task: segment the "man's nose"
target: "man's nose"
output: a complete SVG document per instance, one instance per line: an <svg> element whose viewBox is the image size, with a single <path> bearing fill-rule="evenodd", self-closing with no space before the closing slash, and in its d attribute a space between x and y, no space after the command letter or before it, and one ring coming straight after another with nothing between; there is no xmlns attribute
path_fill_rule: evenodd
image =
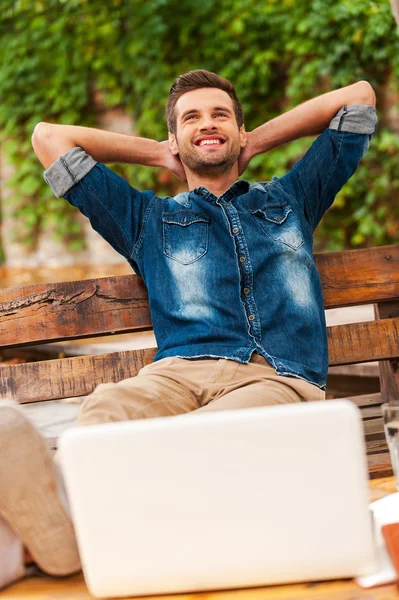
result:
<svg viewBox="0 0 399 600"><path fill-rule="evenodd" d="M216 126L213 120L209 117L204 117L201 122L200 125L200 130L203 131L208 131L215 130L216 128Z"/></svg>

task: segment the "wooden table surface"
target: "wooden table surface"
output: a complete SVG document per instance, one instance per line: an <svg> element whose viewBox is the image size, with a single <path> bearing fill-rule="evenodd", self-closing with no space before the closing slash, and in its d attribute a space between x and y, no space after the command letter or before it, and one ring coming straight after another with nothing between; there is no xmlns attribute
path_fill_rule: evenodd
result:
<svg viewBox="0 0 399 600"><path fill-rule="evenodd" d="M390 600L399 597L399 588L395 585L389 585L367 590L362 589L352 580L338 580L332 581L252 588L245 589L156 596L135 597L135 600L257 600L365 600ZM88 600L92 598L86 588L83 577L81 574L59 580L45 576L28 578L0 593L0 600ZM374 501L396 491L394 479L390 478L377 479L370 482L370 500Z"/></svg>

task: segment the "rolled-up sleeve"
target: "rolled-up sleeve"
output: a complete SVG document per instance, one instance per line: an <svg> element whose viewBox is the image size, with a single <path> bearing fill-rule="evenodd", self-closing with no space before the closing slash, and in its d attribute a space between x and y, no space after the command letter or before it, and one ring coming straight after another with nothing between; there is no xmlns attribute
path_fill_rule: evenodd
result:
<svg viewBox="0 0 399 600"><path fill-rule="evenodd" d="M377 128L377 117L375 107L367 105L350 105L343 107L338 111L329 124L329 128L338 131L361 134L366 134L370 135L374 134Z"/></svg>
<svg viewBox="0 0 399 600"><path fill-rule="evenodd" d="M57 198L61 198L88 173L98 163L80 147L74 147L53 163L44 173L44 178L46 182L51 188L54 194Z"/></svg>
<svg viewBox="0 0 399 600"><path fill-rule="evenodd" d="M280 181L286 192L294 198L301 206L307 220L314 230L326 211L332 204L336 195L357 169L359 163L369 146L371 139L377 128L377 120L376 109L372 106L355 104L342 107L336 114L331 121L328 128L316 139L306 153Z"/></svg>

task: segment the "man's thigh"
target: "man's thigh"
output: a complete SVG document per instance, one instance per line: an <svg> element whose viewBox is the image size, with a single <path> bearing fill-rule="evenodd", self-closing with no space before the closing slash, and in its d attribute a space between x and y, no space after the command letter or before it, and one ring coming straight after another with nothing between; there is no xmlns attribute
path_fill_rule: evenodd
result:
<svg viewBox="0 0 399 600"><path fill-rule="evenodd" d="M117 383L107 383L98 385L94 392L87 397L80 408L76 425L80 426L93 424L177 415L186 413L195 410L200 406L195 395L185 381L181 382L178 371L173 363L174 359L167 358L142 368L137 376L123 380Z"/></svg>
<svg viewBox="0 0 399 600"><path fill-rule="evenodd" d="M197 409L195 413L206 411L231 410L245 408L276 405L301 402L303 399L298 393L289 386L283 383L271 380L254 382L229 392L211 401L207 404Z"/></svg>

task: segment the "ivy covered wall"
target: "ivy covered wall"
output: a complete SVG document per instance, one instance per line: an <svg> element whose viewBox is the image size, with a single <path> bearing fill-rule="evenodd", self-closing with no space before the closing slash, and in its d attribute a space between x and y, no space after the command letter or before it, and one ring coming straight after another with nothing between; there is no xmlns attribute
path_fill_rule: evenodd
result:
<svg viewBox="0 0 399 600"><path fill-rule="evenodd" d="M340 193L317 230L315 250L326 250L387 244L399 241L399 115L398 111L399 35L388 0L227 0L116 0L2 0L0 11L0 147L15 170L10 182L13 209L18 225L15 236L33 247L40 231L47 231L66 240L72 250L82 246L82 224L65 201L55 199L43 181L41 167L33 153L30 140L34 125L40 121L97 126L99 99L109 108L119 107L134 119L136 134L162 140L167 136L164 114L164 105L170 85L178 74L196 68L206 68L231 79L243 104L248 131L312 96L367 78L376 90L379 114L379 129L356 174ZM313 141L309 138L288 144L252 161L245 175L249 180L267 179L286 172ZM118 166L117 170L138 188L153 188L159 194L174 193L179 183L173 176L159 170L133 166Z"/></svg>

